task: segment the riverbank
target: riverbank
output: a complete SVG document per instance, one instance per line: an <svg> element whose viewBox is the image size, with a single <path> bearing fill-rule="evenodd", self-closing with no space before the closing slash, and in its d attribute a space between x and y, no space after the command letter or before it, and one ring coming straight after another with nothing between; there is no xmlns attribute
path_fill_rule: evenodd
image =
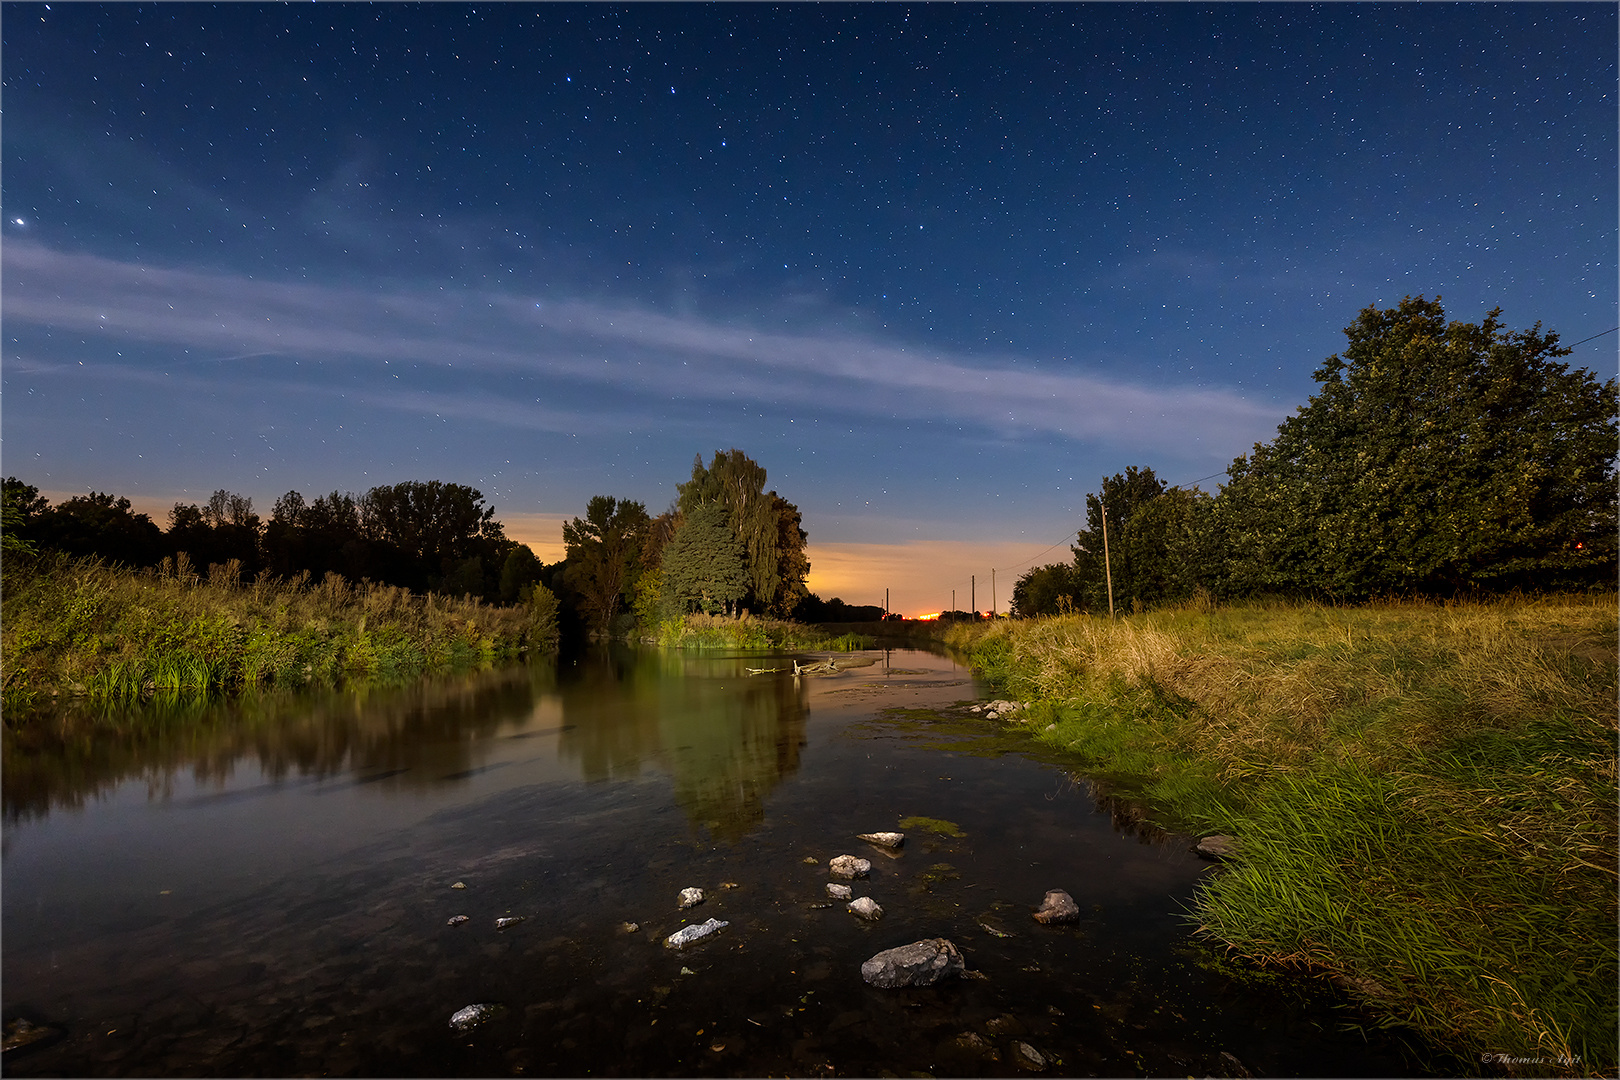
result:
<svg viewBox="0 0 1620 1080"><path fill-rule="evenodd" d="M1109 620L1085 616L955 626L946 637L1007 694L1033 703L1022 716L1031 736L1074 757L1082 769L1136 795L1165 826L1236 836L1240 853L1199 895L1195 913L1201 932L1256 962L1332 976L1387 1022L1410 1026L1490 1073L1611 1076L1617 1065L1616 852L1616 596L1612 594L1466 604L1389 603L1349 609L1307 604L1196 607Z"/></svg>
<svg viewBox="0 0 1620 1080"><path fill-rule="evenodd" d="M3 704L9 721L33 707L63 697L120 703L158 695L199 694L261 685L296 686L331 683L351 675L411 677L434 670L475 665L556 648L556 601L546 592L536 602L504 607L363 582L355 586L332 574L320 584L266 579L243 585L233 564L215 566L205 579L183 564L148 573L107 566L94 559L8 557L0 597L0 663L4 670Z"/></svg>
<svg viewBox="0 0 1620 1080"><path fill-rule="evenodd" d="M723 649L749 651L795 650L855 651L869 646L871 639L848 633L836 635L820 627L762 616L731 617L706 615L699 613L664 620L644 642L667 648Z"/></svg>

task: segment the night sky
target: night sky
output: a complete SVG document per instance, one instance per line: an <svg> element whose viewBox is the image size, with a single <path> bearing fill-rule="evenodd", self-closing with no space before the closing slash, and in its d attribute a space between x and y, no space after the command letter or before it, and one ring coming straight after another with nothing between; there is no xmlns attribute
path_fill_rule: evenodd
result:
<svg viewBox="0 0 1620 1080"><path fill-rule="evenodd" d="M127 495L162 524L170 505L225 488L249 495L265 517L277 496L434 478L478 487L514 536L560 558L560 522L603 493L665 509L698 453L741 447L804 514L817 593L917 613L988 600L993 566L1002 610L1018 572L1067 557L1085 493L1130 464L1213 491L1223 469L1314 392L1311 374L1364 306L1440 294L1450 317L1475 322L1496 305L1515 329L1540 321L1571 343L1617 326L1616 5L1403 5L704 6L8 4L3 5L3 468L57 499L95 489ZM1569 361L1613 373L1616 334L1581 345Z"/></svg>

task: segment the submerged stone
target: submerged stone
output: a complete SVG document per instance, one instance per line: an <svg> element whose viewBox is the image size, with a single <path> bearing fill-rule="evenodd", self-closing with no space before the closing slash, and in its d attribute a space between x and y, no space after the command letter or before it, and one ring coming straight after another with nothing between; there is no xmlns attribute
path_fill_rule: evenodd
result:
<svg viewBox="0 0 1620 1080"><path fill-rule="evenodd" d="M461 890L467 888L467 885L461 881L457 881L449 887L452 889Z"/></svg>
<svg viewBox="0 0 1620 1080"><path fill-rule="evenodd" d="M833 876L850 880L857 878L866 877L870 870L871 865L870 861L845 854L833 858L829 863L829 868Z"/></svg>
<svg viewBox="0 0 1620 1080"><path fill-rule="evenodd" d="M19 1017L7 1022L4 1026L3 1051L10 1052L60 1034L59 1029L42 1025L36 1025L24 1018Z"/></svg>
<svg viewBox="0 0 1620 1080"><path fill-rule="evenodd" d="M975 1032L965 1032L952 1039L948 1045L960 1052L990 1061L999 1061L999 1055L992 1044L982 1036Z"/></svg>
<svg viewBox="0 0 1620 1080"><path fill-rule="evenodd" d="M1012 1045L1014 1061L1021 1067L1034 1071L1043 1071L1047 1066L1046 1057L1027 1043L1020 1041L1014 1041Z"/></svg>
<svg viewBox="0 0 1620 1080"><path fill-rule="evenodd" d="M467 1006L453 1014L448 1024L457 1031L465 1031L497 1017L504 1011L504 1007L494 1003L480 1003Z"/></svg>
<svg viewBox="0 0 1620 1080"><path fill-rule="evenodd" d="M1223 860L1235 856L1237 852L1237 842L1234 837L1227 835L1213 835L1199 839L1194 848L1195 852L1201 857L1211 860Z"/></svg>
<svg viewBox="0 0 1620 1080"><path fill-rule="evenodd" d="M711 935L719 929L729 925L729 922L711 918L704 923L687 926L666 938L664 943L667 948L680 948Z"/></svg>
<svg viewBox="0 0 1620 1080"><path fill-rule="evenodd" d="M498 930L503 930L524 921L525 917L518 916L516 917L506 917L498 918L495 922L495 928Z"/></svg>
<svg viewBox="0 0 1620 1080"><path fill-rule="evenodd" d="M1051 890L1046 893L1041 907L1034 912L1034 918L1044 924L1073 922L1079 915L1079 908L1067 891Z"/></svg>
<svg viewBox="0 0 1620 1080"><path fill-rule="evenodd" d="M678 907L683 910L703 903L704 899L704 894L702 890L694 887L682 889L679 896Z"/></svg>
<svg viewBox="0 0 1620 1080"><path fill-rule="evenodd" d="M962 973L965 965L959 952L951 942L942 938L924 940L878 953L861 965L862 977L868 984L883 988L896 988L910 986L930 986L949 975Z"/></svg>
<svg viewBox="0 0 1620 1080"><path fill-rule="evenodd" d="M875 832L877 833L858 834L857 838L887 849L897 849L903 845L905 837L904 833L898 832Z"/></svg>
<svg viewBox="0 0 1620 1080"><path fill-rule="evenodd" d="M463 914L458 914L449 918L446 925L451 926L460 925L470 921L470 916Z"/></svg>
<svg viewBox="0 0 1620 1080"><path fill-rule="evenodd" d="M832 882L826 884L826 891L829 896L836 900L840 900L849 901L852 897L852 890L850 886Z"/></svg>

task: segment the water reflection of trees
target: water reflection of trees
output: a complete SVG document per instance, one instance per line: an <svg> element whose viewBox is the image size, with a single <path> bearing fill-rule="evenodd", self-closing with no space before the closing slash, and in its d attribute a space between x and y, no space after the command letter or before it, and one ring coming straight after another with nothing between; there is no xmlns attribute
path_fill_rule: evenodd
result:
<svg viewBox="0 0 1620 1080"><path fill-rule="evenodd" d="M13 824L104 797L125 781L145 781L151 799L167 799L188 774L198 786L224 788L240 767L273 784L295 778L319 780L348 775L386 792L444 783L474 769L486 743L504 725L531 726L562 703L558 756L576 762L587 782L631 778L652 766L670 773L675 797L693 827L725 841L739 839L762 820L769 791L798 767L808 715L807 691L789 676L745 676L744 660L663 651L618 649L582 656L559 677L553 661L429 679L402 686L356 683L338 690L261 693L214 701L154 702L122 709L69 706L4 732L0 776L5 821Z"/></svg>
<svg viewBox="0 0 1620 1080"><path fill-rule="evenodd" d="M604 780L638 774L650 760L660 764L672 775L675 799L693 827L728 841L739 839L763 819L765 799L776 784L798 768L809 711L807 690L793 679L772 675L746 677L743 660L659 651L604 653L564 691L564 710L569 729L563 733L558 753L578 760L586 780Z"/></svg>
<svg viewBox="0 0 1620 1080"><path fill-rule="evenodd" d="M26 727L4 729L0 786L7 823L45 816L51 809L78 808L130 779L144 779L153 799L171 795L176 777L189 772L198 784L224 785L242 762L252 762L271 782L297 776L319 779L345 773L386 774L385 785L406 787L431 784L470 767L476 738L491 734L504 722L528 718L541 696L555 694L555 663L543 661L465 675L436 677L400 686L363 682L324 692L270 692L212 701L155 701L122 709L67 705L53 714L35 715Z"/></svg>

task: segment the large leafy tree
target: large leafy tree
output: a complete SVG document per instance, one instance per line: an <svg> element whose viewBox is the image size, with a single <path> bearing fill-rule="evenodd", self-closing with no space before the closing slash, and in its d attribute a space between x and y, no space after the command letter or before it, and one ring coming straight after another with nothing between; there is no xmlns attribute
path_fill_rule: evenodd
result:
<svg viewBox="0 0 1620 1080"><path fill-rule="evenodd" d="M1075 579L1084 606L1094 611L1109 611L1108 579L1111 575L1114 607L1128 612L1141 591L1136 579L1150 569L1133 561L1130 523L1138 511L1162 494L1166 485L1156 477L1152 469L1129 466L1124 472L1102 479L1100 494L1087 493L1087 527L1078 533L1078 543L1073 546ZM1104 537L1104 511L1107 527Z"/></svg>
<svg viewBox="0 0 1620 1080"><path fill-rule="evenodd" d="M1494 309L1478 324L1446 321L1439 301L1408 297L1393 309L1366 308L1346 331L1348 346L1316 369L1319 392L1280 427L1276 439L1235 460L1222 494L1231 548L1230 574L1238 590L1318 593L1350 599L1403 591L1450 594L1475 588L1558 587L1613 579L1616 556L1617 381L1599 382L1590 372L1561 364L1557 333L1507 330Z"/></svg>
<svg viewBox="0 0 1620 1080"><path fill-rule="evenodd" d="M49 501L39 494L37 487L25 484L16 477L7 477L3 482L3 518L0 522L0 548L8 555L32 555L37 549L33 534L40 517L49 507Z"/></svg>
<svg viewBox="0 0 1620 1080"><path fill-rule="evenodd" d="M91 492L70 499L40 512L32 523L30 531L40 549L57 550L80 556L98 556L108 561L137 567L154 565L161 556L163 533L147 514L133 512L130 499L99 492Z"/></svg>
<svg viewBox="0 0 1620 1080"><path fill-rule="evenodd" d="M801 513L795 505L772 492L778 527L777 544L776 591L769 610L784 618L791 616L800 602L809 595L806 582L811 567L806 552L808 536L802 525Z"/></svg>
<svg viewBox="0 0 1620 1080"><path fill-rule="evenodd" d="M576 593L580 613L589 628L603 635L611 632L613 619L623 602L628 599L640 569L640 555L650 521L643 503L597 495L590 500L585 518L574 518L562 528L567 549L567 582Z"/></svg>
<svg viewBox="0 0 1620 1080"><path fill-rule="evenodd" d="M716 453L707 467L697 455L689 482L679 485L678 512L685 517L702 507L713 506L724 509L726 523L743 547L747 588L746 593L760 609L786 614L806 593L803 583L810 567L803 551L807 537L800 526L798 509L773 491L766 491L767 470L736 448Z"/></svg>
<svg viewBox="0 0 1620 1080"><path fill-rule="evenodd" d="M1078 600L1080 592L1073 566L1069 564L1052 564L1031 568L1018 578L1012 592L1011 611L1014 616L1022 618L1058 614L1069 608L1079 608Z"/></svg>
<svg viewBox="0 0 1620 1080"><path fill-rule="evenodd" d="M685 516L683 523L663 550L662 564L664 607L669 614L683 614L695 608L710 614L729 612L748 593L749 581L745 548L730 527L725 508L716 504L698 506Z"/></svg>
<svg viewBox="0 0 1620 1080"><path fill-rule="evenodd" d="M401 582L416 587L439 588L485 595L498 593L498 574L512 542L506 538L501 523L494 518L494 507L485 505L479 490L455 483L410 481L372 488L357 504L363 533L370 539L386 544L399 552L416 580Z"/></svg>

